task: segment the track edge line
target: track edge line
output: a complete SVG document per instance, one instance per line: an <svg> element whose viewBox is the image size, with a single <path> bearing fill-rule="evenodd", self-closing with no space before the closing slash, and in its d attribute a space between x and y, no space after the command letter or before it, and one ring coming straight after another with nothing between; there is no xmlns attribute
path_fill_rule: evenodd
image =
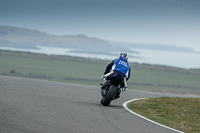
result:
<svg viewBox="0 0 200 133"><path fill-rule="evenodd" d="M161 124L147 118L143 116L138 114L130 109L129 109L127 105L131 102L143 99L148 99L146 98L136 98L138 99L133 99L125 102L124 101L123 106L126 110L135 115L142 118L143 119L144 119L150 122L162 127L175 131L179 133L185 133L183 132L178 130L167 126Z"/></svg>

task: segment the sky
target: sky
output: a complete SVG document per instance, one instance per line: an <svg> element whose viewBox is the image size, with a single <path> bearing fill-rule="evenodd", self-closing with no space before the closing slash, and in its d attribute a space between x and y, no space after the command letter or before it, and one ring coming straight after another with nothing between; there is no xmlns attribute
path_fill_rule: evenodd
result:
<svg viewBox="0 0 200 133"><path fill-rule="evenodd" d="M94 37L111 41L115 41L133 43L143 43L173 45L192 48L197 51L200 51L200 0L0 0L0 25L22 27L45 32L56 35L74 35L83 34L89 37Z"/></svg>

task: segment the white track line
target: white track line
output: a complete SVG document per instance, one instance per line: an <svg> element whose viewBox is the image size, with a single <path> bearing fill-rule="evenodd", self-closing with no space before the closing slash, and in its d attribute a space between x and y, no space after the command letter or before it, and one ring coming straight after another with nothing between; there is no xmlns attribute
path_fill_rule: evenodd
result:
<svg viewBox="0 0 200 133"><path fill-rule="evenodd" d="M131 113L144 119L157 125L171 130L181 133L185 133L184 132L177 130L167 126L161 124L151 120L145 117L134 112L127 107L127 106L130 102L142 99L146 99L144 98L137 98L139 99L134 99L127 101L124 103L123 102L123 107L128 111Z"/></svg>

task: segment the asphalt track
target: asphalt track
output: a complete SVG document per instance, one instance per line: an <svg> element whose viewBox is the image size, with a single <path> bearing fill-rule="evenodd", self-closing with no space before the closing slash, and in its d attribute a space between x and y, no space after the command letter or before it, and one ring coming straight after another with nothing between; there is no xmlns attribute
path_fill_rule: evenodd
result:
<svg viewBox="0 0 200 133"><path fill-rule="evenodd" d="M123 108L122 104L126 101L133 99L161 96L170 96L169 94L165 94L149 92L129 90L121 94L121 98L111 102L110 107L105 107L100 104L100 99L101 99L99 86L94 86L65 83L46 81L40 80L19 78L0 76L0 133L176 133L174 131L161 127L132 114Z"/></svg>

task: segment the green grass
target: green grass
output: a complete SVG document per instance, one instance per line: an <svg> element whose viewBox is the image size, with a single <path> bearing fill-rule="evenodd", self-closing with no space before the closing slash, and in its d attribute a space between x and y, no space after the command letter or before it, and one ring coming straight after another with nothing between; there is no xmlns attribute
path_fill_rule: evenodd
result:
<svg viewBox="0 0 200 133"><path fill-rule="evenodd" d="M70 82L75 83L95 85L99 85L101 81L101 77L105 70L106 65L111 62L108 60L90 59L84 58L65 56L56 56L52 55L36 54L25 52L20 52L6 51L0 50L0 75L14 76L32 78L65 82ZM151 91L168 92L172 93L191 94L195 94L200 95L200 69L193 70L189 70L180 68L170 67L155 65L145 64L131 63L131 77L128 83L129 89L146 90Z"/></svg>
<svg viewBox="0 0 200 133"><path fill-rule="evenodd" d="M170 127L189 133L199 133L200 131L200 98L178 98L162 97L159 97L155 98L144 99L136 101L135 101L129 104L129 108L133 110L135 112L152 120Z"/></svg>
<svg viewBox="0 0 200 133"><path fill-rule="evenodd" d="M43 79L61 81L70 82L74 82L90 84L93 83L90 81L94 81L99 82L101 81L100 75L104 72L101 71L100 67L104 67L103 66L100 62L93 60L81 58L74 58L66 56L51 56L40 54L23 53L19 52L2 52L1 50L0 55L0 74L3 75L18 76ZM12 73L11 70L15 70ZM104 66L105 68L105 63Z"/></svg>

